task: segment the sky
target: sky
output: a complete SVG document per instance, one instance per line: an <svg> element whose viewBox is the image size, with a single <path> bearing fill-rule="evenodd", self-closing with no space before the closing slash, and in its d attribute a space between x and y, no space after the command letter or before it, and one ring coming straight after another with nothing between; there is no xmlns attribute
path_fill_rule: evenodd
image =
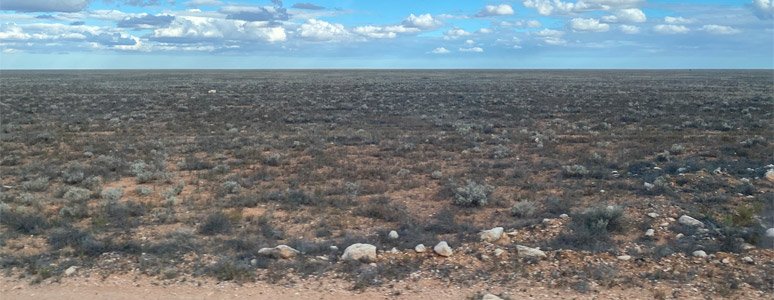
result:
<svg viewBox="0 0 774 300"><path fill-rule="evenodd" d="M19 69L267 69L328 68L452 69L456 68L511 69L774 69L774 0L514 0L510 1L466 0L427 1L415 0L368 1L362 0L266 0L234 2L215 0L0 0L0 70Z"/></svg>

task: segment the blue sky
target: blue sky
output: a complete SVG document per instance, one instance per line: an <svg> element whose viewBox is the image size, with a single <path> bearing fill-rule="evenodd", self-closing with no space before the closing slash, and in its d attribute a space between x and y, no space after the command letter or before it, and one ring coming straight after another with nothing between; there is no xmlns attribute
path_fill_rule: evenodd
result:
<svg viewBox="0 0 774 300"><path fill-rule="evenodd" d="M486 0L408 1L305 0L299 1L139 0L1 0L0 5L0 69L52 69L257 68L587 68L747 68L774 69L774 0L710 0L698 1L676 0L538 0L490 1Z"/></svg>

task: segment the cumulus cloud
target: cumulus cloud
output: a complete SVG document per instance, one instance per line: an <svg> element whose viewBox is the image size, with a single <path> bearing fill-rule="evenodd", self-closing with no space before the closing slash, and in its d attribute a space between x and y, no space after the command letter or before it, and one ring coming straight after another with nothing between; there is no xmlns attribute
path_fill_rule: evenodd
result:
<svg viewBox="0 0 774 300"><path fill-rule="evenodd" d="M462 52L468 52L479 53L484 52L484 49L480 47L471 47L469 48L459 48L459 51Z"/></svg>
<svg viewBox="0 0 774 300"><path fill-rule="evenodd" d="M292 8L298 9L313 10L320 10L325 9L325 7L316 5L311 3L307 3L297 3L292 6Z"/></svg>
<svg viewBox="0 0 774 300"><path fill-rule="evenodd" d="M381 39L386 38L394 38L398 36L398 34L405 33L419 33L421 30L417 28L409 28L402 25L380 26L366 25L368 26L363 26L355 27L352 31L355 33L371 38Z"/></svg>
<svg viewBox="0 0 774 300"><path fill-rule="evenodd" d="M634 23L639 23L644 22L647 20L646 16L642 10L635 8L630 8L626 9L617 10L613 15L609 16L605 16L601 18L602 21L609 22Z"/></svg>
<svg viewBox="0 0 774 300"><path fill-rule="evenodd" d="M12 10L20 12L78 12L83 10L88 5L91 0L59 0L55 1L45 0L2 0L0 3L0 10Z"/></svg>
<svg viewBox="0 0 774 300"><path fill-rule="evenodd" d="M444 40L455 40L461 37L469 36L473 34L471 33L459 28L455 28L444 32L443 34L444 36Z"/></svg>
<svg viewBox="0 0 774 300"><path fill-rule="evenodd" d="M216 6L221 5L224 3L222 1L212 0L191 0L193 1L188 1L183 3L184 6L190 7L211 6Z"/></svg>
<svg viewBox="0 0 774 300"><path fill-rule="evenodd" d="M51 43L57 43L60 48L94 48L122 50L126 46L133 46L137 44L138 38L132 36L112 28L94 26L76 25L71 25L55 23L44 23L22 24L7 23L0 25L0 40L3 40L6 45L18 48L40 49L45 45Z"/></svg>
<svg viewBox="0 0 774 300"><path fill-rule="evenodd" d="M600 6L600 8L604 9L625 8L629 8L636 7L640 5L640 3L645 2L645 0L587 0L583 1L578 2L584 2L590 5L596 5Z"/></svg>
<svg viewBox="0 0 774 300"><path fill-rule="evenodd" d="M155 29L151 37L152 39L164 42L173 43L191 43L205 41L222 41L227 40L240 41L277 42L286 40L287 36L284 28L269 26L268 22L251 22L240 20L233 20L203 17L181 16L176 16L174 20L166 27Z"/></svg>
<svg viewBox="0 0 774 300"><path fill-rule="evenodd" d="M653 27L654 32L661 34L682 34L686 33L690 31L687 27L682 25L666 24L661 24Z"/></svg>
<svg viewBox="0 0 774 300"><path fill-rule="evenodd" d="M711 25L704 25L701 29L701 30L711 34L719 35L723 35L736 34L741 32L740 30L727 26L718 25L714 25L710 24Z"/></svg>
<svg viewBox="0 0 774 300"><path fill-rule="evenodd" d="M447 54L451 53L451 51L443 47L439 47L427 53L434 54Z"/></svg>
<svg viewBox="0 0 774 300"><path fill-rule="evenodd" d="M566 45L567 41L561 38L566 32L555 30L548 29L544 29L538 32L530 33L539 36L539 39L547 44L552 45Z"/></svg>
<svg viewBox="0 0 774 300"><path fill-rule="evenodd" d="M407 27L425 29L430 29L439 27L444 24L440 21L433 18L431 14L424 14L417 16L410 14L410 16L403 20L402 24Z"/></svg>
<svg viewBox="0 0 774 300"><path fill-rule="evenodd" d="M620 25L620 30L625 33L628 34L635 34L639 33L639 27L630 25Z"/></svg>
<svg viewBox="0 0 774 300"><path fill-rule="evenodd" d="M175 18L174 16L170 15L150 15L146 14L138 17L132 17L122 20L117 23L117 27L122 28L149 29L152 29L169 25Z"/></svg>
<svg viewBox="0 0 774 300"><path fill-rule="evenodd" d="M759 19L763 20L767 20L774 19L774 1L770 0L752 0L748 5L752 11Z"/></svg>
<svg viewBox="0 0 774 300"><path fill-rule="evenodd" d="M528 8L536 9L539 14L547 16L554 14L569 14L578 11L586 9L587 5L582 1L575 3L565 2L558 0L524 0L523 5Z"/></svg>
<svg viewBox="0 0 774 300"><path fill-rule="evenodd" d="M342 24L330 23L321 20L309 19L296 30L299 37L306 39L317 41L343 41L348 40L353 36Z"/></svg>
<svg viewBox="0 0 774 300"><path fill-rule="evenodd" d="M696 20L687 18L679 17L674 17L668 16L664 18L665 23L672 24L690 24L696 22L694 21Z"/></svg>
<svg viewBox="0 0 774 300"><path fill-rule="evenodd" d="M289 19L289 15L286 9L281 7L264 7L242 6L226 6L219 9L218 12L227 15L226 19L231 19L249 21L285 21Z"/></svg>
<svg viewBox="0 0 774 300"><path fill-rule="evenodd" d="M539 21L535 20L519 20L521 21L509 22L504 21L499 24L502 26L508 26L520 28L540 28L543 26L542 25Z"/></svg>
<svg viewBox="0 0 774 300"><path fill-rule="evenodd" d="M476 17L487 17L492 16L509 15L513 15L514 11L510 5L506 4L500 4L498 5L488 5L481 9L479 11L476 15Z"/></svg>
<svg viewBox="0 0 774 300"><path fill-rule="evenodd" d="M604 32L609 31L610 27L608 24L601 23L597 20L592 18L586 19L580 18L576 18L569 21L569 26L573 31L577 31L582 32L582 31L593 32Z"/></svg>

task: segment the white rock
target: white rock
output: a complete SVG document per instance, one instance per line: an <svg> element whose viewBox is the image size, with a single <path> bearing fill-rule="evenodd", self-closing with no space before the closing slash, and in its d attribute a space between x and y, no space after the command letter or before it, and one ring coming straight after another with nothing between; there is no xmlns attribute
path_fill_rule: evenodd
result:
<svg viewBox="0 0 774 300"><path fill-rule="evenodd" d="M705 251L701 250L696 250L698 251L695 251L691 254L695 257L698 257L703 258L708 256Z"/></svg>
<svg viewBox="0 0 774 300"><path fill-rule="evenodd" d="M394 231L390 231L388 235L388 238L393 239L397 239L399 238L399 234L396 231L392 230Z"/></svg>
<svg viewBox="0 0 774 300"><path fill-rule="evenodd" d="M340 249L336 246L330 246L330 250L335 251L339 250Z"/></svg>
<svg viewBox="0 0 774 300"><path fill-rule="evenodd" d="M659 214L652 212L650 213L648 213L647 216L649 216L651 218L655 218L659 217Z"/></svg>
<svg viewBox="0 0 774 300"><path fill-rule="evenodd" d="M400 252L397 248L393 247L391 250L391 253L394 254L399 254Z"/></svg>
<svg viewBox="0 0 774 300"><path fill-rule="evenodd" d="M490 242L494 242L498 240L502 237L504 231L503 227L497 227L481 232L480 237L481 241Z"/></svg>
<svg viewBox="0 0 774 300"><path fill-rule="evenodd" d="M728 258L724 258L720 261L724 264L729 264L730 262L730 260Z"/></svg>
<svg viewBox="0 0 774 300"><path fill-rule="evenodd" d="M519 257L525 257L542 258L546 258L547 256L545 253L537 248L532 248L520 245L516 246L518 253Z"/></svg>
<svg viewBox="0 0 774 300"><path fill-rule="evenodd" d="M749 264L753 264L754 262L754 261L751 257L747 256L742 259L742 260Z"/></svg>
<svg viewBox="0 0 774 300"><path fill-rule="evenodd" d="M655 231L652 229L647 229L647 232L646 230L645 236L651 237L655 235Z"/></svg>
<svg viewBox="0 0 774 300"><path fill-rule="evenodd" d="M684 237L684 234L680 233L675 236L676 239L680 239Z"/></svg>
<svg viewBox="0 0 774 300"><path fill-rule="evenodd" d="M661 227L665 227L669 226L669 223L667 222L663 222L665 223L660 223L659 226Z"/></svg>
<svg viewBox="0 0 774 300"><path fill-rule="evenodd" d="M501 300L503 299L495 295L491 294L487 294L482 297L482 300Z"/></svg>
<svg viewBox="0 0 774 300"><path fill-rule="evenodd" d="M678 220L679 223L684 225L691 226L700 227L704 227L704 224L700 221L699 221L692 217L686 215L682 215Z"/></svg>
<svg viewBox="0 0 774 300"><path fill-rule="evenodd" d="M647 190L650 190L654 188L655 186L655 185L651 183L645 182L644 185Z"/></svg>
<svg viewBox="0 0 774 300"><path fill-rule="evenodd" d="M422 244L417 244L419 245L415 246L414 250L418 253L422 253L426 252L426 247Z"/></svg>
<svg viewBox="0 0 774 300"><path fill-rule="evenodd" d="M494 253L495 256L500 256L506 252L502 249L499 249L499 248L495 250Z"/></svg>
<svg viewBox="0 0 774 300"><path fill-rule="evenodd" d="M376 252L376 248L374 245L357 243L353 244L346 248L342 257L343 260L359 260L363 259L374 260L377 258Z"/></svg>
<svg viewBox="0 0 774 300"><path fill-rule="evenodd" d="M747 251L745 250L750 250L755 248L756 247L748 243L742 243L741 248L741 249Z"/></svg>
<svg viewBox="0 0 774 300"><path fill-rule="evenodd" d="M568 219L569 217L570 216L566 214L562 214L558 217L564 219Z"/></svg>
<svg viewBox="0 0 774 300"><path fill-rule="evenodd" d="M617 259L627 261L631 259L631 256L627 255L620 255L622 256L617 256Z"/></svg>
<svg viewBox="0 0 774 300"><path fill-rule="evenodd" d="M452 249L449 247L446 241L441 241L433 248L435 252L439 255L446 257L450 257L453 253Z"/></svg>
<svg viewBox="0 0 774 300"><path fill-rule="evenodd" d="M284 259L288 259L296 257L299 253L299 251L290 247L286 245L279 245L273 248L263 248L258 251L258 254L271 257Z"/></svg>
<svg viewBox="0 0 774 300"><path fill-rule="evenodd" d="M209 89L208 94L216 94L217 92L217 91L213 89L214 90L210 90Z"/></svg>
<svg viewBox="0 0 774 300"><path fill-rule="evenodd" d="M67 276L71 276L76 272L78 267L74 266L72 266L65 270L64 274Z"/></svg>
<svg viewBox="0 0 774 300"><path fill-rule="evenodd" d="M767 171L764 176L768 181L773 182L774 182L774 169L771 169Z"/></svg>
<svg viewBox="0 0 774 300"><path fill-rule="evenodd" d="M765 236L770 238L774 238L774 228L770 228L766 230Z"/></svg>

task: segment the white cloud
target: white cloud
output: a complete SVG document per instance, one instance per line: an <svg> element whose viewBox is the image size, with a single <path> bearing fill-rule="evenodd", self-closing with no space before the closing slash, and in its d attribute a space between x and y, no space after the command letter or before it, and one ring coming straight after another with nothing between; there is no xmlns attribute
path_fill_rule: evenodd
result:
<svg viewBox="0 0 774 300"><path fill-rule="evenodd" d="M22 12L78 12L84 9L91 0L58 0L54 1L48 0L2 0L0 3L0 10L12 10Z"/></svg>
<svg viewBox="0 0 774 300"><path fill-rule="evenodd" d="M286 41L287 35L283 27L270 26L268 22L251 22L240 20L232 20L201 17L185 17L177 16L173 22L167 27L154 30L152 37L159 40L175 42L199 42L203 40L234 40L271 42Z"/></svg>
<svg viewBox="0 0 774 300"><path fill-rule="evenodd" d="M417 28L409 28L402 25L382 26L378 26L368 25L364 26L355 27L352 31L358 34L363 35L370 38L375 38L379 39L386 38L395 38L398 34L403 33L418 33L422 31Z"/></svg>
<svg viewBox="0 0 774 300"><path fill-rule="evenodd" d="M439 47L427 53L434 54L448 54L452 52L443 47Z"/></svg>
<svg viewBox="0 0 774 300"><path fill-rule="evenodd" d="M487 34L494 32L491 29L487 28L482 28L478 30L477 29L476 33Z"/></svg>
<svg viewBox="0 0 774 300"><path fill-rule="evenodd" d="M748 5L752 10L757 17L762 20L774 19L774 1L770 0L753 0Z"/></svg>
<svg viewBox="0 0 774 300"><path fill-rule="evenodd" d="M484 49L480 47L472 47L470 48L459 48L459 51L462 52L470 52L479 53L484 52Z"/></svg>
<svg viewBox="0 0 774 300"><path fill-rule="evenodd" d="M708 33L718 35L723 35L736 34L741 32L740 30L727 26L718 25L714 25L710 24L711 25L705 25L700 29Z"/></svg>
<svg viewBox="0 0 774 300"><path fill-rule="evenodd" d="M215 6L224 4L223 3L223 2L215 0L193 0L191 1L187 1L182 4L188 7L211 6Z"/></svg>
<svg viewBox="0 0 774 300"><path fill-rule="evenodd" d="M481 9L479 11L476 15L478 17L501 16L499 15L514 15L514 10L510 5L506 4L502 4L498 5L488 5Z"/></svg>
<svg viewBox="0 0 774 300"><path fill-rule="evenodd" d="M645 0L585 0L585 4L586 3L593 5L597 5L601 7L599 8L605 9L624 8L628 8L637 7L641 2L645 2ZM583 0L578 2L584 2Z"/></svg>
<svg viewBox="0 0 774 300"><path fill-rule="evenodd" d="M417 28L424 29L430 29L438 27L444 24L441 21L434 19L431 14L424 14L417 16L411 14L410 16L403 20L402 24L407 27Z"/></svg>
<svg viewBox="0 0 774 300"><path fill-rule="evenodd" d="M544 29L535 33L534 34L545 37L560 37L564 35L566 33L562 31L553 30L549 29Z"/></svg>
<svg viewBox="0 0 774 300"><path fill-rule="evenodd" d="M546 44L553 45L563 45L567 44L567 41L561 38L555 37L544 37L543 40Z"/></svg>
<svg viewBox="0 0 774 300"><path fill-rule="evenodd" d="M504 21L499 24L502 26L508 26L520 28L540 28L543 26L542 25L539 21L535 20L519 20L521 21L509 22Z"/></svg>
<svg viewBox="0 0 774 300"><path fill-rule="evenodd" d="M455 40L461 37L469 36L473 34L462 29L456 28L457 29L452 29L444 32L444 40Z"/></svg>
<svg viewBox="0 0 774 300"><path fill-rule="evenodd" d="M613 15L609 16L605 16L600 19L605 22L610 22L633 23L639 23L644 22L647 20L646 16L642 10L635 8L631 8L629 9L623 9L616 11Z"/></svg>
<svg viewBox="0 0 774 300"><path fill-rule="evenodd" d="M628 34L635 34L639 33L639 27L630 25L620 25L620 30L625 33Z"/></svg>
<svg viewBox="0 0 774 300"><path fill-rule="evenodd" d="M319 41L343 41L351 38L351 33L342 24L330 23L321 20L309 19L296 30L296 33L301 37L307 39Z"/></svg>
<svg viewBox="0 0 774 300"><path fill-rule="evenodd" d="M609 31L610 26L607 24L601 23L597 20L592 18L587 19L579 18L571 19L569 23L570 28L574 31L581 31L600 32L604 32Z"/></svg>
<svg viewBox="0 0 774 300"><path fill-rule="evenodd" d="M682 34L686 33L690 31L687 27L682 25L666 24L661 24L653 27L653 29L656 33L663 34Z"/></svg>
<svg viewBox="0 0 774 300"><path fill-rule="evenodd" d="M582 1L575 3L563 2L559 0L524 0L523 5L527 8L531 8L536 9L539 14L548 16L555 13L558 14L569 14L587 8L587 5Z"/></svg>
<svg viewBox="0 0 774 300"><path fill-rule="evenodd" d="M690 24L696 22L694 21L696 20L687 18L679 17L672 17L668 16L664 18L664 21L669 24Z"/></svg>

